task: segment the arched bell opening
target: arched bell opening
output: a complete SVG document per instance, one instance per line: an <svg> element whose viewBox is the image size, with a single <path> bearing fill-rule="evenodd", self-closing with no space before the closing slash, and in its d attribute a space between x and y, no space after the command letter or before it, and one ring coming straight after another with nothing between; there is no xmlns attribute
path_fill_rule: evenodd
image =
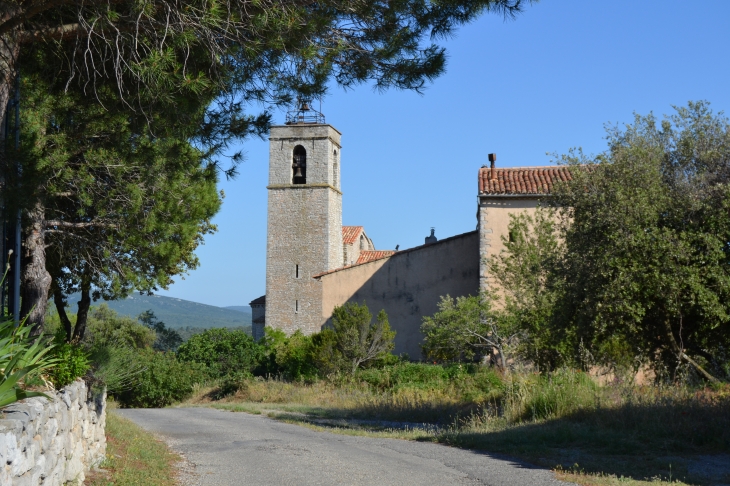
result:
<svg viewBox="0 0 730 486"><path fill-rule="evenodd" d="M306 184L306 151L304 147L298 144L293 150L292 177L292 184Z"/></svg>

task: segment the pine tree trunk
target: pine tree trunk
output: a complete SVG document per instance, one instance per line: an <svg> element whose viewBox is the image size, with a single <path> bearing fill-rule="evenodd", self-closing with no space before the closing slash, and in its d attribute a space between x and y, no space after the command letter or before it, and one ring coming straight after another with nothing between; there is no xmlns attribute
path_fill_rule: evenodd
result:
<svg viewBox="0 0 730 486"><path fill-rule="evenodd" d="M90 295L90 289L91 285L90 280L85 274L81 286L81 298L78 304L78 308L77 317L72 340L75 342L80 342L84 336L88 318L88 314L91 302Z"/></svg>
<svg viewBox="0 0 730 486"><path fill-rule="evenodd" d="M73 339L73 326L65 310L67 303L62 291L58 286L54 286L53 296L56 309L66 334L66 341L69 342Z"/></svg>
<svg viewBox="0 0 730 486"><path fill-rule="evenodd" d="M43 330L48 298L52 280L50 275L46 268L45 245L45 212L41 203L37 202L33 208L27 212L27 228L23 243L23 268L21 278L21 294L22 300L20 314L22 318L27 318L26 324L33 326L34 335L40 334Z"/></svg>
<svg viewBox="0 0 730 486"><path fill-rule="evenodd" d="M0 38L0 121L4 121L6 113L8 101L13 95L17 73L16 69L19 52L19 44L16 39L17 33L17 28L9 33ZM0 138L4 135L0 133Z"/></svg>

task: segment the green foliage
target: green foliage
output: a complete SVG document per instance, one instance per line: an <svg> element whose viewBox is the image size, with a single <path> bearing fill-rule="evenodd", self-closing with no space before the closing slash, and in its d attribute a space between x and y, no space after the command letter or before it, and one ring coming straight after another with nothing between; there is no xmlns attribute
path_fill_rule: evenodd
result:
<svg viewBox="0 0 730 486"><path fill-rule="evenodd" d="M571 352L566 343L565 327L556 320L554 315L556 303L564 287L556 268L561 263L564 252L559 236L556 210L539 206L534 216L527 213L510 215L509 238L502 236L504 250L498 255L494 255L488 263L490 272L504 294L504 303L494 317L505 327L513 330L519 334L515 350L520 357L543 370L557 369L567 361L572 362Z"/></svg>
<svg viewBox="0 0 730 486"><path fill-rule="evenodd" d="M428 359L439 362L482 361L496 356L498 366L505 369L507 359L513 348L519 331L498 320L492 311L490 299L485 296L470 296L453 299L447 295L438 303L439 311L431 317L424 317L421 328L424 338L422 349Z"/></svg>
<svg viewBox="0 0 730 486"><path fill-rule="evenodd" d="M179 346L183 343L183 340L179 333L173 329L167 328L163 322L158 320L155 315L150 309L138 316L138 320L146 326L154 331L157 336L153 345L153 349L160 351L176 351Z"/></svg>
<svg viewBox="0 0 730 486"><path fill-rule="evenodd" d="M569 331L565 335L576 357L582 346L593 361L600 364L618 362L650 363L660 375L668 370L674 377L680 363L688 363L703 376L710 377L704 367L721 376L730 346L730 177L726 165L730 157L730 124L725 116L713 114L705 101L677 108L675 114L660 121L653 116L636 116L632 126L608 128L608 151L591 160L578 151L562 157L572 169L574 181L559 188L554 203L564 208L566 254L558 276L566 284L558 308L558 318Z"/></svg>
<svg viewBox="0 0 730 486"><path fill-rule="evenodd" d="M174 353L168 353L158 352L151 349L140 349L135 352L135 360L143 366L143 371L137 375L133 386L117 394L116 398L123 407L130 407L153 408L164 407L187 398L192 394L195 384L202 382L205 378L207 370L201 364L179 361Z"/></svg>
<svg viewBox="0 0 730 486"><path fill-rule="evenodd" d="M383 367L378 369L374 368L357 371L356 377L379 391L386 391L397 392L403 390L443 390L452 385L461 390L473 389L484 393L497 392L502 389L502 380L495 370L471 364L464 364L436 365L420 363L402 363Z"/></svg>
<svg viewBox="0 0 730 486"><path fill-rule="evenodd" d="M49 355L53 358L57 360L56 365L48 371L48 377L57 390L71 383L78 378L83 377L90 368L89 356L81 345L74 343L67 343L65 340L65 332L62 329L55 337L55 346Z"/></svg>
<svg viewBox="0 0 730 486"><path fill-rule="evenodd" d="M267 356L256 371L258 375L272 375L281 376L290 380L311 380L321 377L326 377L332 374L342 371L344 364L341 353L337 350L335 332L330 329L325 329L318 333L306 336L299 331L288 337L283 331L270 328L265 328L265 337L262 344Z"/></svg>
<svg viewBox="0 0 730 486"><path fill-rule="evenodd" d="M264 356L264 349L252 339L248 334L241 330L230 330L224 329L209 329L202 333L193 336L177 350L177 356L181 362L197 363L205 366L212 378L223 377L233 372L243 372L252 373Z"/></svg>
<svg viewBox="0 0 730 486"><path fill-rule="evenodd" d="M100 346L109 345L118 347L143 348L151 347L157 338L153 330L126 316L119 316L104 303L98 307L92 309L89 315L87 332L84 341L88 347L92 349Z"/></svg>
<svg viewBox="0 0 730 486"><path fill-rule="evenodd" d="M37 396L47 396L42 393L25 390L23 385L24 381L35 379L52 370L57 361L51 355L54 345L48 343L47 338L31 336L31 326L27 326L24 321L16 328L12 320L0 322L0 408L4 407L21 399Z"/></svg>
<svg viewBox="0 0 730 486"><path fill-rule="evenodd" d="M535 383L531 381L521 382L508 382L506 388L506 399L513 402L509 405L513 407L515 415L520 414L519 420L532 421L544 419L548 419L568 416L580 410L589 409L595 407L598 387L592 379L586 373L563 368L552 373L540 375Z"/></svg>
<svg viewBox="0 0 730 486"><path fill-rule="evenodd" d="M137 359L139 351L133 347L104 344L93 348L90 353L89 358L92 366L91 383L95 388L106 388L108 395L116 397L122 392L130 389L137 383L138 377L145 369L145 364Z"/></svg>
<svg viewBox="0 0 730 486"><path fill-rule="evenodd" d="M349 367L348 371L353 373L364 363L381 358L392 350L394 346L395 331L390 330L387 316L384 310L379 311L376 321L372 323L372 316L365 304L349 303L334 308L332 316L332 323L334 330L334 343L335 347Z"/></svg>

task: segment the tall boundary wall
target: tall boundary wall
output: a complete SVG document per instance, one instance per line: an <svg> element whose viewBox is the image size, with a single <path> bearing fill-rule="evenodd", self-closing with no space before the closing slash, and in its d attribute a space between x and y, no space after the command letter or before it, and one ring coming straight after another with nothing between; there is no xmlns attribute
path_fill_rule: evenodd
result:
<svg viewBox="0 0 730 486"><path fill-rule="evenodd" d="M46 393L53 398L29 398L0 410L0 484L19 486L54 486L67 484L82 485L85 478L85 473L104 460L106 449L105 424L106 416L106 393L91 396L85 383L79 380L56 392Z"/></svg>
<svg viewBox="0 0 730 486"><path fill-rule="evenodd" d="M440 297L448 294L452 297L472 295L478 295L480 282L479 232L475 231L441 240L435 243L401 251L391 256L370 262L346 267L315 276L322 284L323 305L322 326L330 325L334 306L340 306L347 302L366 303L374 317L382 308L386 311L392 329L396 330L395 354L406 353L413 359L419 359L421 355L421 345L423 338L420 328L423 317L433 315L437 310Z"/></svg>

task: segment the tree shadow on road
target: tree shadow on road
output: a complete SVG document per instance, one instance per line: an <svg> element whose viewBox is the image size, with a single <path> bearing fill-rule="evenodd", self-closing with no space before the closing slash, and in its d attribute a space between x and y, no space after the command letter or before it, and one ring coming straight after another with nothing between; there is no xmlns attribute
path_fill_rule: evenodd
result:
<svg viewBox="0 0 730 486"><path fill-rule="evenodd" d="M510 424L506 420L472 411L449 425L413 420L424 415L415 410L394 414L393 410L375 411L370 407L341 409L322 406L316 414L280 414L275 417L298 423L305 423L336 432L437 442L489 454L503 454L538 466L580 474L607 475L649 481L659 479L667 481L679 480L694 484L730 484L730 397L712 396L705 399L628 404L618 407L598 407L555 419Z"/></svg>

